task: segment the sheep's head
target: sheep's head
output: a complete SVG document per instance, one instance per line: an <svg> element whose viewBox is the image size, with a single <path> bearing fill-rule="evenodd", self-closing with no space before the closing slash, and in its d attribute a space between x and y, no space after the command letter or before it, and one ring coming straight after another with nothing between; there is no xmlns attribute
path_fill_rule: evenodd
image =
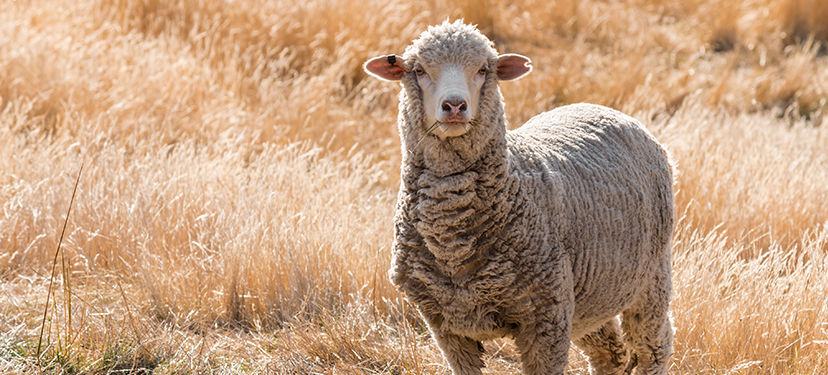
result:
<svg viewBox="0 0 828 375"><path fill-rule="evenodd" d="M473 126L479 122L481 93L488 86L496 89L497 81L515 80L529 73L532 69L529 58L515 54L498 55L491 41L474 27L458 21L453 23L445 22L440 25L431 27L409 46L403 56L387 55L374 58L364 64L365 71L378 78L391 81L402 81L406 88L419 94L424 117L421 132L433 132L442 139L464 135Z"/></svg>

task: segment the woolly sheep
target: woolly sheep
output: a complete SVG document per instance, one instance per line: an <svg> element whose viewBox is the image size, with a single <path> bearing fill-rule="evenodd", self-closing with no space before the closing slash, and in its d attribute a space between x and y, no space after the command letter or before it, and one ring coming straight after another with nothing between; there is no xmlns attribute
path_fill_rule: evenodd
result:
<svg viewBox="0 0 828 375"><path fill-rule="evenodd" d="M536 116L515 131L507 131L503 103L497 82L518 79L532 70L529 58L512 54L498 55L492 43L473 26L447 21L424 32L401 55L379 56L364 63L365 71L381 79L402 82L398 122L402 143L402 180L397 204L391 280L418 308L454 374L481 374L483 346L480 341L507 336L514 338L525 374L564 374L571 340L589 359L590 374L665 374L672 351L673 331L668 313L671 291L671 239L674 217L671 167L666 151L638 121L617 111L592 104L569 105Z"/></svg>

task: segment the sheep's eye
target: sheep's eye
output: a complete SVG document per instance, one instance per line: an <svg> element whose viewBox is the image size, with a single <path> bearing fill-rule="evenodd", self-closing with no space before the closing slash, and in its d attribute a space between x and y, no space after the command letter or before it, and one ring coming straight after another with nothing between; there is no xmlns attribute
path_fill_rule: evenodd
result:
<svg viewBox="0 0 828 375"><path fill-rule="evenodd" d="M479 74L483 74L485 75L488 71L487 67L483 66L485 67L480 68L478 72Z"/></svg>
<svg viewBox="0 0 828 375"><path fill-rule="evenodd" d="M420 67L416 67L415 69L414 67L414 72L419 76L421 76L426 73L425 72L424 69Z"/></svg>

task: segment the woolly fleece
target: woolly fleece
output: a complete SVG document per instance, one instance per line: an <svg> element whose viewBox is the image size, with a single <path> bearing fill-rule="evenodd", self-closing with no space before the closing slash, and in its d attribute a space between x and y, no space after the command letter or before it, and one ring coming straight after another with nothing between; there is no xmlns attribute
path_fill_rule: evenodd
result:
<svg viewBox="0 0 828 375"><path fill-rule="evenodd" d="M515 131L507 131L503 105L496 73L491 68L481 89L477 122L465 135L443 139L430 135L417 142L430 124L424 124L421 91L411 67L420 62L433 67L445 62L474 65L484 60L496 67L498 55L490 41L472 26L457 22L431 27L406 49L398 123L402 140L402 180L397 204L391 280L418 308L455 375L481 374L483 345L479 341L506 336L513 337L520 352L524 374L564 374L571 339L590 359L591 374L665 374L672 351L672 329L668 314L671 290L671 266L670 243L674 219L672 171L665 150L638 121L617 111L596 105L576 104L540 114Z"/></svg>

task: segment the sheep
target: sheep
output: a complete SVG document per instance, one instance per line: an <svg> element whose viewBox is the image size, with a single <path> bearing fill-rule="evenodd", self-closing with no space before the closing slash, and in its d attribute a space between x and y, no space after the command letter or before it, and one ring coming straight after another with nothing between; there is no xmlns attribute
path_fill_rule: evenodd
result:
<svg viewBox="0 0 828 375"><path fill-rule="evenodd" d="M673 169L667 152L638 121L615 110L593 104L571 104L536 116L519 128L508 132L498 82L518 79L532 71L531 60L518 54L498 55L493 43L474 27L459 20L429 27L400 55L384 55L368 60L363 67L368 74L384 80L401 82L398 124L402 146L401 184L396 207L390 280L417 308L454 375L482 374L483 341L501 337L512 337L520 354L522 371L527 374L564 374L571 341L588 357L590 374L665 374L672 351L673 330L668 312L671 295L671 239L674 221Z"/></svg>

